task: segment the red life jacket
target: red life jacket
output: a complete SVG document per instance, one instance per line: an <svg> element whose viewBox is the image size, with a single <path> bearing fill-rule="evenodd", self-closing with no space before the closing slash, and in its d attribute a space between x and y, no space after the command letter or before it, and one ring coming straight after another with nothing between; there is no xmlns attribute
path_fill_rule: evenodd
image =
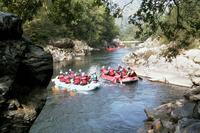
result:
<svg viewBox="0 0 200 133"><path fill-rule="evenodd" d="M115 74L115 73L114 69L110 69L109 71L109 75L112 76L116 75Z"/></svg>
<svg viewBox="0 0 200 133"><path fill-rule="evenodd" d="M102 73L106 73L107 72L106 68L102 68L101 71Z"/></svg>
<svg viewBox="0 0 200 133"><path fill-rule="evenodd" d="M73 78L75 74L74 71L70 71L72 72L69 72L70 77Z"/></svg>
<svg viewBox="0 0 200 133"><path fill-rule="evenodd" d="M81 76L81 85L86 85L88 82L87 76L83 76L82 78Z"/></svg>
<svg viewBox="0 0 200 133"><path fill-rule="evenodd" d="M127 73L127 71L124 67L122 71L125 73Z"/></svg>
<svg viewBox="0 0 200 133"><path fill-rule="evenodd" d="M65 82L67 84L71 83L70 78L69 76L64 76Z"/></svg>
<svg viewBox="0 0 200 133"><path fill-rule="evenodd" d="M65 82L64 75L62 74L58 76L58 78L60 81L61 82Z"/></svg>
<svg viewBox="0 0 200 133"><path fill-rule="evenodd" d="M124 72L124 69L121 73L122 78L127 75L127 71L125 70Z"/></svg>
<svg viewBox="0 0 200 133"><path fill-rule="evenodd" d="M87 75L86 75L88 83L89 82L91 77Z"/></svg>
<svg viewBox="0 0 200 133"><path fill-rule="evenodd" d="M75 85L79 85L81 80L80 76L75 76L74 79L74 83Z"/></svg>

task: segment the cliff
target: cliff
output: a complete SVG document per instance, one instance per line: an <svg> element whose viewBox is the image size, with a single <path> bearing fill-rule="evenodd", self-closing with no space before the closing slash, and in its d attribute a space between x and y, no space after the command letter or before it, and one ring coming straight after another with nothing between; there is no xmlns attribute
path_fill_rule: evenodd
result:
<svg viewBox="0 0 200 133"><path fill-rule="evenodd" d="M0 126L0 132L27 132L42 108L45 102L46 96L46 88L51 78L53 71L53 60L51 55L47 53L40 47L35 45L31 42L22 37L23 30L22 29L22 22L20 18L14 15L7 13L0 12L0 60Z"/></svg>

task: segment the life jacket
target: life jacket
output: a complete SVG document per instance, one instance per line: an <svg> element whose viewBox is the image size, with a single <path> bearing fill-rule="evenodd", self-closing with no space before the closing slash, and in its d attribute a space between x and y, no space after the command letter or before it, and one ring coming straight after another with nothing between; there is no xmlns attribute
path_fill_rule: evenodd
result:
<svg viewBox="0 0 200 133"><path fill-rule="evenodd" d="M74 79L74 83L75 85L79 85L81 80L80 76L75 76Z"/></svg>
<svg viewBox="0 0 200 133"><path fill-rule="evenodd" d="M109 76L114 76L115 74L115 73L114 69L110 69L109 72Z"/></svg>
<svg viewBox="0 0 200 133"><path fill-rule="evenodd" d="M81 85L86 85L88 83L88 79L87 76L82 76L81 79Z"/></svg>
<svg viewBox="0 0 200 133"><path fill-rule="evenodd" d="M125 70L126 71L122 70L120 75L121 75L122 78L127 75L127 71Z"/></svg>
<svg viewBox="0 0 200 133"><path fill-rule="evenodd" d="M71 78L74 78L75 73L73 72L75 71L70 71L69 74Z"/></svg>
<svg viewBox="0 0 200 133"><path fill-rule="evenodd" d="M59 81L61 82L65 82L64 75L62 74L58 76Z"/></svg>
<svg viewBox="0 0 200 133"><path fill-rule="evenodd" d="M71 83L71 81L70 76L66 75L68 76L64 76L65 82L67 84Z"/></svg>
<svg viewBox="0 0 200 133"><path fill-rule="evenodd" d="M88 83L90 81L91 77L92 76L86 75Z"/></svg>
<svg viewBox="0 0 200 133"><path fill-rule="evenodd" d="M101 71L102 73L106 73L107 71L107 69L106 68L102 68Z"/></svg>
<svg viewBox="0 0 200 133"><path fill-rule="evenodd" d="M127 70L124 68L121 70L125 73L127 73Z"/></svg>

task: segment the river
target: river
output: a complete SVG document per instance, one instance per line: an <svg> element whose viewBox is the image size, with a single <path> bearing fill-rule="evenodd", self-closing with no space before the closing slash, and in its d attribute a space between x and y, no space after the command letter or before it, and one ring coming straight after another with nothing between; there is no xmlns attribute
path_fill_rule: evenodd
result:
<svg viewBox="0 0 200 133"><path fill-rule="evenodd" d="M75 96L70 96L65 93L61 93L55 94L51 92L52 83L49 84L48 89L48 95L46 103L43 109L31 128L29 133L132 133L143 132L139 129L145 128L145 121L146 117L144 112L144 108L155 107L165 102L180 98L184 92L185 88L181 87L173 86L165 84L150 82L144 79L132 84L125 85L115 84L100 79L101 84L100 88L94 91L87 94L78 94ZM119 64L122 64L121 60L123 56L131 51L131 49L121 49L114 52L93 52L90 56L77 58L77 59L66 63L58 64L54 64L54 77L58 74L60 70L67 71L70 67L74 70L82 69L83 71L90 72L99 71L102 65L115 67Z"/></svg>

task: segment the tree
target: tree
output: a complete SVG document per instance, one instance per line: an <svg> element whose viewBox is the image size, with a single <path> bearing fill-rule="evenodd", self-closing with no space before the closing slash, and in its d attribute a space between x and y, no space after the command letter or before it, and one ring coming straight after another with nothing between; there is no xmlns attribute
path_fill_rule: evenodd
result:
<svg viewBox="0 0 200 133"><path fill-rule="evenodd" d="M42 1L40 0L1 0L0 3L0 8L3 12L4 11L10 12L16 14L21 17L24 23L28 20L32 20L34 15L36 14L38 10L42 5Z"/></svg>
<svg viewBox="0 0 200 133"><path fill-rule="evenodd" d="M157 34L160 35L164 35L170 41L174 41L176 42L176 46L171 46L174 48L169 48L168 52L170 56L168 57L172 57L179 53L179 49L187 48L190 44L192 40L191 38L195 38L200 37L200 29L200 20L198 19L200 16L200 1L198 0L143 0L141 5L138 11L129 18L129 22L135 25L139 28L138 34L143 35L145 27L147 27L143 25L148 25L148 34L149 36ZM171 49L176 50L176 52L171 52L176 54L170 54Z"/></svg>

